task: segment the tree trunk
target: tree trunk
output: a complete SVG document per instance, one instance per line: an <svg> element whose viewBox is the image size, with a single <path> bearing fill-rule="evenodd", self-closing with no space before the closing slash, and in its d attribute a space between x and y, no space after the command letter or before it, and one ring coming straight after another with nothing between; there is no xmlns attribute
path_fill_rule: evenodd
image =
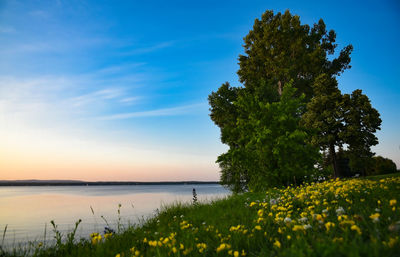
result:
<svg viewBox="0 0 400 257"><path fill-rule="evenodd" d="M330 155L332 159L332 163L334 172L334 176L335 178L339 177L339 171L338 169L336 155L335 148L333 144L331 144L329 148Z"/></svg>

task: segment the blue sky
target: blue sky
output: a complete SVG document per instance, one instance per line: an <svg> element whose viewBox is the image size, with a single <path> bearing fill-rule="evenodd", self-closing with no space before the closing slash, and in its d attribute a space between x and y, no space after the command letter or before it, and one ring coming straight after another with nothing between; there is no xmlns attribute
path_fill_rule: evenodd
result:
<svg viewBox="0 0 400 257"><path fill-rule="evenodd" d="M351 63L353 67L340 77L339 84L344 94L360 88L369 96L373 105L381 113L382 129L377 135L381 143L373 149L376 153L393 159L400 168L400 102L400 88L398 76L400 72L398 44L400 37L400 4L396 1L338 1L334 3L318 1L148 1L12 1L0 1L0 138L3 143L0 150L0 179L46 178L100 180L217 180L219 176L215 158L227 149L219 141L219 131L208 117L207 95L226 81L239 86L236 73L238 55L242 53L242 38L247 34L253 23L267 9L283 12L287 9L300 16L302 23L313 24L323 17L328 29L336 30L339 49L350 43L354 46Z"/></svg>

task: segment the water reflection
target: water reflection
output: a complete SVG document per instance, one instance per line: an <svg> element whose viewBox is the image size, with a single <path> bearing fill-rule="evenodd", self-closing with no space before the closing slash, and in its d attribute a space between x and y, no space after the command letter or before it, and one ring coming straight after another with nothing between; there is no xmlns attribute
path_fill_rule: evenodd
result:
<svg viewBox="0 0 400 257"><path fill-rule="evenodd" d="M126 226L154 214L157 208L177 202L190 202L192 198L192 189L195 188L200 202L228 195L229 191L218 185L211 184L209 185L146 185L124 186L55 186L21 187L0 187L0 228L1 232L7 224L8 226L5 241L5 245L13 245L31 240L47 241L53 237L52 228L49 222L53 219L61 232L66 232L72 230L76 221L82 219L81 223L77 232L78 236L86 237L92 232L102 232L106 223L101 217L102 215L115 230L118 219L118 205L121 204L120 215L123 225Z"/></svg>

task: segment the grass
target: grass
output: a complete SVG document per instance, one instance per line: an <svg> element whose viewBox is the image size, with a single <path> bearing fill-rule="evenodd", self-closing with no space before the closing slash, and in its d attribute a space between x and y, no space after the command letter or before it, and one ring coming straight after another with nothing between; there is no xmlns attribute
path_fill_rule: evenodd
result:
<svg viewBox="0 0 400 257"><path fill-rule="evenodd" d="M400 171L399 171L395 173L393 173L380 175L376 175L364 177L367 179L374 180L378 180L387 178L396 177L400 177Z"/></svg>
<svg viewBox="0 0 400 257"><path fill-rule="evenodd" d="M0 256L118 256L262 256L400 256L400 198L400 176L375 179L361 179L333 180L282 189L273 189L266 193L248 193L236 195L208 204L197 203L193 205L185 205L177 204L163 208L157 216L148 220L142 226L132 226L120 233L92 234L90 239L75 240L70 234L67 239L50 247L43 247L40 243L32 244L29 249L6 252L0 250Z"/></svg>

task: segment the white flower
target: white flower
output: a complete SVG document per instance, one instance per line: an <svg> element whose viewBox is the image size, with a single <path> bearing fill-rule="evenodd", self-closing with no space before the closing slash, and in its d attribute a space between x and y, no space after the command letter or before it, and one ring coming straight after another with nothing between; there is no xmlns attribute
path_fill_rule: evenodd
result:
<svg viewBox="0 0 400 257"><path fill-rule="evenodd" d="M291 218L287 217L285 217L284 222L286 223L290 223L292 221Z"/></svg>
<svg viewBox="0 0 400 257"><path fill-rule="evenodd" d="M310 229L313 227L309 224L305 224L307 225L304 225L304 229L307 229L305 230Z"/></svg>
<svg viewBox="0 0 400 257"><path fill-rule="evenodd" d="M376 207L375 212L381 212L381 211L378 207L377 209Z"/></svg>
<svg viewBox="0 0 400 257"><path fill-rule="evenodd" d="M337 210L336 208L336 212L338 216L344 214L345 213L345 209L344 211L343 207L340 206Z"/></svg>
<svg viewBox="0 0 400 257"><path fill-rule="evenodd" d="M299 219L298 218L299 222L304 223L308 221L308 218L307 217L303 217Z"/></svg>

